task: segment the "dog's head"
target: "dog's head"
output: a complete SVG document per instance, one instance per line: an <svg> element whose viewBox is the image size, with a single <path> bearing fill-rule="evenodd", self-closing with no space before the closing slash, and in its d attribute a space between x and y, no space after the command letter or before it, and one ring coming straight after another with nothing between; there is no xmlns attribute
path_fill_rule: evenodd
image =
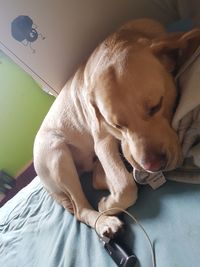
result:
<svg viewBox="0 0 200 267"><path fill-rule="evenodd" d="M176 54L173 52L185 49L193 38L200 35L200 32L195 30L188 33L184 33L174 34L150 41L145 39L139 40L137 44L127 44L126 42L121 46L117 43L112 52L107 53L104 51L101 53L102 57L94 75L92 89L90 93L90 100L99 124L99 129L105 128L114 136L121 141L122 150L125 157L134 168L151 172L155 172L161 170L169 170L174 168L181 163L181 151L179 141L177 135L171 126L172 115L175 107L177 94L175 84L172 76L170 73L174 67L174 59L170 56Z"/></svg>

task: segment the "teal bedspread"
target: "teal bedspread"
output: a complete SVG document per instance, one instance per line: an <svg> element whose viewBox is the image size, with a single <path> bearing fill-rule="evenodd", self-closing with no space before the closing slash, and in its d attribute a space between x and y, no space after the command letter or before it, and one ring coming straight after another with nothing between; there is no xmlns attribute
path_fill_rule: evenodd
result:
<svg viewBox="0 0 200 267"><path fill-rule="evenodd" d="M112 267L116 266L110 257L104 250L94 230L79 222L70 214L55 202L52 199L45 190L37 176L26 188L19 192L16 196L0 209L0 267L7 267L97 267ZM141 188L139 194L139 198L136 205L130 208L129 211L138 218L148 233L154 244L155 250L157 267L196 267L200 266L200 186L194 185L183 184L172 182L168 182L164 186L159 189L154 191L147 186ZM121 217L126 223L123 238L126 245L134 251L139 260L137 266L143 267L152 267L149 248L147 243L140 228L132 223L125 215ZM86 190L90 198L94 198L90 188Z"/></svg>

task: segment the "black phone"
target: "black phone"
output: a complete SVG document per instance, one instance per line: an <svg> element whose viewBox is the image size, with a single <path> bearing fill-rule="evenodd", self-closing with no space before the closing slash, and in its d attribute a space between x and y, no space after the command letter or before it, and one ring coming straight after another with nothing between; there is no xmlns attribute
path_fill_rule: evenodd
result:
<svg viewBox="0 0 200 267"><path fill-rule="evenodd" d="M123 248L119 241L114 239L107 239L101 238L103 239L99 239L103 242L103 245L108 254L110 255L117 265L117 266L122 267L134 267L137 261L137 258L135 254L134 253L130 253L125 250L125 248Z"/></svg>

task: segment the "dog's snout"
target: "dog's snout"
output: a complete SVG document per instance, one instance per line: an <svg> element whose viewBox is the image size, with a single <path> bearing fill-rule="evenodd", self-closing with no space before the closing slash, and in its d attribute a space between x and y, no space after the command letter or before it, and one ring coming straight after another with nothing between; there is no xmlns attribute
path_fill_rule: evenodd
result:
<svg viewBox="0 0 200 267"><path fill-rule="evenodd" d="M164 153L150 153L144 157L141 163L143 168L147 171L154 172L160 171L164 169L166 169L165 168L167 164L167 155Z"/></svg>

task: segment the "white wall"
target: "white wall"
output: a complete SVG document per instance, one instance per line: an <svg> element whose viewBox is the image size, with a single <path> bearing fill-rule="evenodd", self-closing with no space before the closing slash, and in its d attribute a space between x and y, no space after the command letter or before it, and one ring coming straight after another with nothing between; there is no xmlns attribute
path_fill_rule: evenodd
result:
<svg viewBox="0 0 200 267"><path fill-rule="evenodd" d="M190 14L190 7L188 10L188 2L191 6L191 1L183 0L91 0L0 0L0 48L31 74L42 86L47 86L53 90L59 91L81 62L88 57L91 52L99 42L103 40L107 35L124 22L133 18L144 17L151 17L161 21L164 25L179 18L178 9L181 16L186 17ZM34 54L31 48L14 39L11 34L11 23L18 15L27 15L31 17L34 23L38 26L37 31L41 33L45 36L44 40L39 37L35 42L31 43L32 48L36 49Z"/></svg>

